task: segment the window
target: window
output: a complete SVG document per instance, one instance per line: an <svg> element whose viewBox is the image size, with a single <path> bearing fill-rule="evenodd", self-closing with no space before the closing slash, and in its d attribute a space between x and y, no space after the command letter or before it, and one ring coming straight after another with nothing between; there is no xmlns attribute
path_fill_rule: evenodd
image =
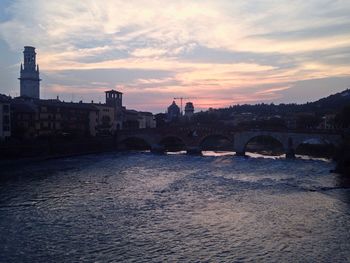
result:
<svg viewBox="0 0 350 263"><path fill-rule="evenodd" d="M10 122L9 116L5 116L7 115L3 116L3 123L4 125L8 125Z"/></svg>
<svg viewBox="0 0 350 263"><path fill-rule="evenodd" d="M8 113L9 111L9 105L3 105L3 111L4 113Z"/></svg>

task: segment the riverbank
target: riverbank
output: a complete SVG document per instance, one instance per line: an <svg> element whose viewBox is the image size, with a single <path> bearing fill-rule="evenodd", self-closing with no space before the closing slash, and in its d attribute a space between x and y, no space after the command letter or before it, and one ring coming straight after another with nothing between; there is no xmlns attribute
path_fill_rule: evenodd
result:
<svg viewBox="0 0 350 263"><path fill-rule="evenodd" d="M27 141L13 141L0 144L0 161L4 163L15 160L30 160L32 161L66 157L86 154L106 152L117 150L117 145L115 137L95 137L93 138L81 138L72 140L64 139L46 139Z"/></svg>
<svg viewBox="0 0 350 263"><path fill-rule="evenodd" d="M348 133L344 135L344 140L343 144L341 148L338 152L335 158L337 165L334 171L334 172L339 173L350 176L350 134Z"/></svg>
<svg viewBox="0 0 350 263"><path fill-rule="evenodd" d="M340 153L337 159L337 165L335 170L334 171L334 172L339 173L350 176L350 148L344 148Z"/></svg>
<svg viewBox="0 0 350 263"><path fill-rule="evenodd" d="M0 167L3 168L8 168L21 166L31 164L40 163L40 162L66 158L83 156L88 155L100 154L112 152L117 151L113 149L109 150L99 151L84 152L65 154L55 155L51 155L35 157L31 157L16 159L6 159L0 160Z"/></svg>

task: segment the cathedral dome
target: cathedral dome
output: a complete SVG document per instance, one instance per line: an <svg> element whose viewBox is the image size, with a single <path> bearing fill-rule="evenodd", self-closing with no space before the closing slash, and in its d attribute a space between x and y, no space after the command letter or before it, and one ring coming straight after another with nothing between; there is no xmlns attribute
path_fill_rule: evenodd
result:
<svg viewBox="0 0 350 263"><path fill-rule="evenodd" d="M174 100L173 102L168 108L168 112L171 111L175 111L173 112L177 111L180 112L180 109L175 102Z"/></svg>
<svg viewBox="0 0 350 263"><path fill-rule="evenodd" d="M176 119L180 116L180 109L175 102L174 100L173 102L168 108L168 120L171 120L169 121Z"/></svg>

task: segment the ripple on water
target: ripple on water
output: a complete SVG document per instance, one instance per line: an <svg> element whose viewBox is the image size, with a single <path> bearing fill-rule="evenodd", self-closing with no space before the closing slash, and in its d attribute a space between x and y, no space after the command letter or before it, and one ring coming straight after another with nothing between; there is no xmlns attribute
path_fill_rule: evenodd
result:
<svg viewBox="0 0 350 263"><path fill-rule="evenodd" d="M328 173L334 164L320 160L293 160L257 158L235 158L230 155L195 157L183 155L159 155L133 153L125 155L117 154L94 155L50 161L31 165L5 172L13 179L3 180L0 185L0 253L4 262L30 261L35 262L62 261L76 261L121 262L125 261L150 262L177 261L243 262L247 261L274 262L296 261L301 262L345 262L350 259L349 195L349 191L339 183L338 177Z"/></svg>

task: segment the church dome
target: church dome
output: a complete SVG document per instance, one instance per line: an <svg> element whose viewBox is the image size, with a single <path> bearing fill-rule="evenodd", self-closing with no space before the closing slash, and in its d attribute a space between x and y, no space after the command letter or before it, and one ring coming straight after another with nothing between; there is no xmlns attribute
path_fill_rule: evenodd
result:
<svg viewBox="0 0 350 263"><path fill-rule="evenodd" d="M168 111L167 116L168 114L168 120L173 120L177 119L180 115L180 109L176 104L174 100L173 103L168 107Z"/></svg>
<svg viewBox="0 0 350 263"><path fill-rule="evenodd" d="M168 108L168 112L171 112L169 111L174 112L178 112L176 111L180 112L180 109L175 102L174 100L173 102Z"/></svg>

